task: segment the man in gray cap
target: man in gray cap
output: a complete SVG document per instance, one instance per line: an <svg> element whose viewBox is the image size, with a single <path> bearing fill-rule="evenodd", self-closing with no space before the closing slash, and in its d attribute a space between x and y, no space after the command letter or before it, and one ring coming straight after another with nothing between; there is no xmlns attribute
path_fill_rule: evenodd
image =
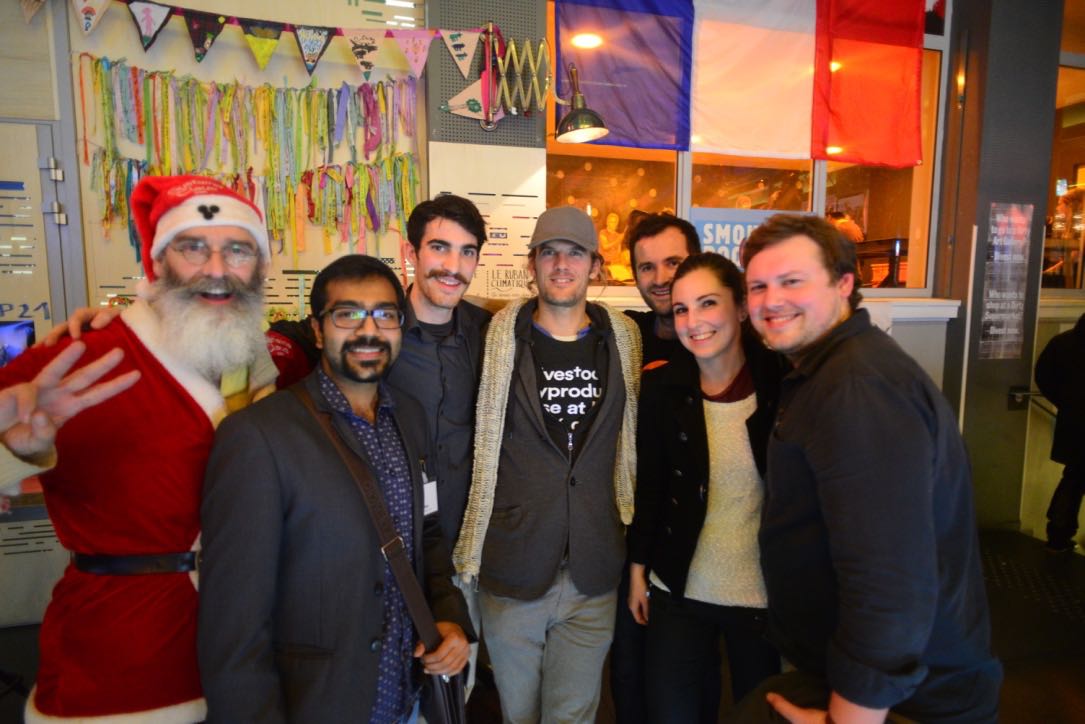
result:
<svg viewBox="0 0 1085 724"><path fill-rule="evenodd" d="M588 283L602 269L596 233L590 218L576 207L557 207L540 214L529 247L528 268L539 295L511 303L493 318L487 334L477 412L472 487L453 561L463 580L477 584L483 627L506 722L538 722L541 717L564 722L593 722L599 699L603 664L613 631L617 590L625 557L624 526L631 521L635 467L635 422L642 349L636 323L606 305L587 302Z"/></svg>

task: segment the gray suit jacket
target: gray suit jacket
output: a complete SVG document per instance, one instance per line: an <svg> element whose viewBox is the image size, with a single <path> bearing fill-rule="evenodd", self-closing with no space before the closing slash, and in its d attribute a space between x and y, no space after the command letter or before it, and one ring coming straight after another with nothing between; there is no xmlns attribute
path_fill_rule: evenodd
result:
<svg viewBox="0 0 1085 724"><path fill-rule="evenodd" d="M383 625L384 565L377 538L359 490L325 434L293 394L285 390L228 417L218 429L208 467L202 509L203 555L200 573L199 660L210 722L355 722L367 720L375 697ZM396 396L394 414L407 451L415 484L414 501L416 572L425 588L436 619L456 622L473 636L462 595L451 583L452 565L435 513L423 522L420 463L429 454L421 408L413 399L401 394ZM345 421L334 415L335 427L349 447L365 460L364 454ZM319 410L329 410L314 373L303 381Z"/></svg>

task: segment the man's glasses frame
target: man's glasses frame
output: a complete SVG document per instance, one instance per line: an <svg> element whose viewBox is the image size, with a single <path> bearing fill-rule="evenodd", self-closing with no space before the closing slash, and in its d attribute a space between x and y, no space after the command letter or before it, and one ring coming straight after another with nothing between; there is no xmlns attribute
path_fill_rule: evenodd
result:
<svg viewBox="0 0 1085 724"><path fill-rule="evenodd" d="M382 306L371 309L367 309L360 307L344 306L326 310L319 315L320 318L329 317L335 327L342 329L355 330L363 326L367 318L371 317L378 328L388 330L400 328L404 322L404 316L398 308L393 306Z"/></svg>
<svg viewBox="0 0 1085 724"><path fill-rule="evenodd" d="M169 242L169 247L178 253L188 262L193 265L202 266L208 262L214 253L219 253L224 264L231 269L245 268L255 263L258 257L258 252L254 245L244 241L228 241L218 250L212 249L210 245L202 239L194 238L179 238Z"/></svg>

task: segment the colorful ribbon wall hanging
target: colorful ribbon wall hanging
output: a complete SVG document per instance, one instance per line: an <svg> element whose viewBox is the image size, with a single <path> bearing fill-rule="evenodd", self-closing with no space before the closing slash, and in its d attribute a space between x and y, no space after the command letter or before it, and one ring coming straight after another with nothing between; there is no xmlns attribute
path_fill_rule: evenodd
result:
<svg viewBox="0 0 1085 724"><path fill-rule="evenodd" d="M282 88L202 81L166 71L151 71L83 53L79 63L80 101L85 165L91 167L92 188L102 196L101 225L108 230L113 223L128 223L127 195L137 179L145 174L193 173L214 176L263 205L270 232L282 253L304 251L304 220L323 228L326 251L338 243L365 250L366 230L382 233L395 223L404 231L406 218L416 202L419 182L416 153L398 153L394 140L400 135L415 138L416 83L413 77L334 88ZM345 143L351 160L341 164L329 162ZM122 149L142 148L138 158L129 157Z"/></svg>

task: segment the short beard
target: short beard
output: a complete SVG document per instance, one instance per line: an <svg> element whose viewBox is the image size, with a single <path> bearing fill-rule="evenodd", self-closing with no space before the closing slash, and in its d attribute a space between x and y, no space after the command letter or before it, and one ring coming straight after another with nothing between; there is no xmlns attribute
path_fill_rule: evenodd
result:
<svg viewBox="0 0 1085 724"><path fill-rule="evenodd" d="M257 269L248 285L229 274L219 279L199 275L185 283L167 266L163 276L153 283L149 303L158 316L161 324L162 337L160 341L170 355L193 368L207 380L217 383L225 371L250 365L266 344L263 329L263 272ZM214 306L199 301L199 295L206 292L230 292L233 296L227 304Z"/></svg>
<svg viewBox="0 0 1085 724"><path fill-rule="evenodd" d="M569 297L563 298L556 296L551 296L544 286L540 284L538 295L540 301L549 306L560 308L573 308L582 303L586 302L588 294L588 285L585 283L583 290L578 290L576 294Z"/></svg>
<svg viewBox="0 0 1085 724"><path fill-rule="evenodd" d="M359 383L371 383L379 381L384 375L390 363L392 352L391 345L385 340L378 337L360 337L344 343L340 351L340 358L337 365L333 364L333 370L346 379ZM352 367L348 356L350 351L359 347L376 347L381 349L387 354L387 359L363 365L358 365L359 369Z"/></svg>
<svg viewBox="0 0 1085 724"><path fill-rule="evenodd" d="M644 299L646 306L648 306L649 310L658 316L663 317L673 317L673 298L671 301L671 306L666 313L661 312L653 300L649 301L652 298L645 295L641 295ZM652 290L648 289L649 295Z"/></svg>

